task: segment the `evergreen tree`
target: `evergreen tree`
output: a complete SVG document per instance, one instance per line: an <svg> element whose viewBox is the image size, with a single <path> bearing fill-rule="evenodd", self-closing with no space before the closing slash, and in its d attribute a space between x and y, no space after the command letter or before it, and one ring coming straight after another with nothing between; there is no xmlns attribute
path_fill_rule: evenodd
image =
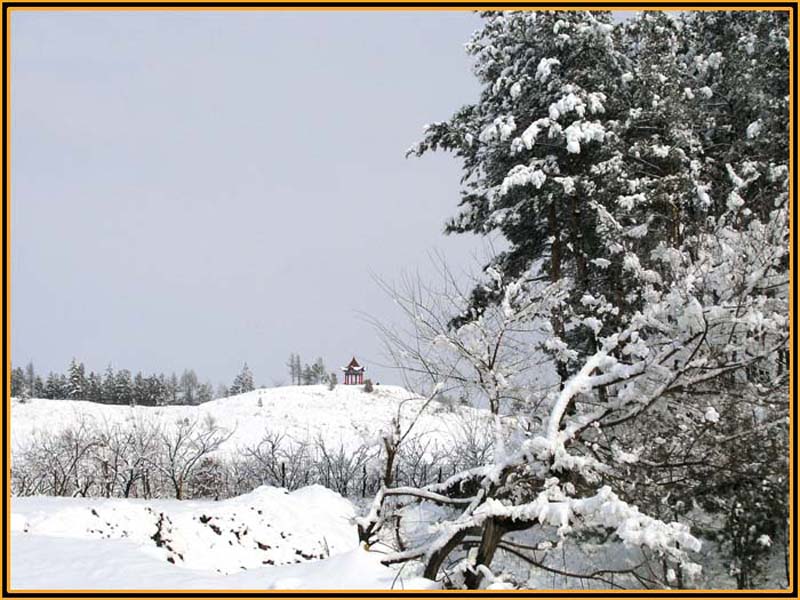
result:
<svg viewBox="0 0 800 600"><path fill-rule="evenodd" d="M325 382L327 375L327 370L323 362L322 358L318 358L312 367L313 377L315 384L319 384Z"/></svg>
<svg viewBox="0 0 800 600"><path fill-rule="evenodd" d="M558 482L562 502L586 498L601 479L624 501L666 522L725 521L713 537L728 554L738 587L753 587L776 539L788 540L787 423L789 181L788 176L789 26L787 13L776 11L691 11L669 14L647 12L616 26L609 13L528 11L484 13L485 25L468 44L482 88L480 100L429 128L416 154L444 148L465 162L461 211L447 226L449 233L501 234L508 246L490 262L466 309L451 321L452 331L481 329L488 306L499 305L508 316L535 306L535 325L564 385L548 398L547 433L522 455L520 468L529 476L539 448L546 448L540 468ZM486 492L506 495L495 520L487 519L477 554L471 552L464 585L477 588L482 576L475 565L492 556L511 505L535 497L541 488L510 479ZM441 566L439 551L455 540L438 538L425 571L436 574ZM663 567L669 585L683 585L680 575ZM593 474L586 460L602 462L603 470ZM574 453L575 463L562 460L560 452Z"/></svg>
<svg viewBox="0 0 800 600"><path fill-rule="evenodd" d="M782 171L788 152L785 125L788 114L788 54L785 41L786 15L779 12L690 12L678 16L647 12L615 29L609 12L502 12L485 13L486 24L466 46L477 62L475 71L484 87L479 102L459 110L450 120L430 126L423 141L413 150L418 154L442 148L463 158L465 175L460 214L446 225L448 233L501 233L510 245L487 265L488 281L474 288L471 308L452 322L462 325L489 303L501 303L506 283L523 278L523 286L545 278L563 283L567 302L555 306L548 317L557 339L546 350L554 356L562 382L597 348L597 340L613 331L647 302L631 272L650 279L650 285L667 283L669 276L663 248L685 245L691 254L694 235L703 235L736 205L748 204L737 216L744 224L757 215L764 222L774 208L772 198L782 195ZM619 319L607 314L601 330L592 315L598 304L586 305L586 299L612 302Z"/></svg>
<svg viewBox="0 0 800 600"><path fill-rule="evenodd" d="M612 13L580 11L486 12L486 26L474 35L467 49L476 59L475 71L483 86L479 102L460 109L449 121L429 126L424 140L413 151L418 154L437 149L448 150L463 158L465 174L460 214L448 223L446 232L487 234L499 231L509 243L508 249L498 254L488 267L488 283L474 288L472 309L480 311L489 303L501 301L504 285L523 276L536 264L541 272L531 272L530 280L545 277L555 282L570 277L576 284L571 296L578 299L591 278L589 257L598 242L592 233L597 216L586 200L592 197L598 184L606 175L598 167L615 158L615 147L608 145L625 110L621 91L628 61L615 49ZM569 317L556 310L549 316L555 333L564 338ZM555 355L562 380L568 376L567 356ZM469 321L471 312L455 318L456 325ZM583 333L579 348L592 341Z"/></svg>
<svg viewBox="0 0 800 600"><path fill-rule="evenodd" d="M207 383L200 384L197 389L197 403L201 404L212 400L214 396L213 385L209 382L205 382Z"/></svg>
<svg viewBox="0 0 800 600"><path fill-rule="evenodd" d="M83 363L78 363L74 357L69 365L68 387L67 394L69 399L82 400L86 398L87 392L87 386L84 367Z"/></svg>
<svg viewBox="0 0 800 600"><path fill-rule="evenodd" d="M161 377L155 375L151 375L145 379L145 389L146 393L143 402L150 406L163 405L164 403L164 391Z"/></svg>
<svg viewBox="0 0 800 600"><path fill-rule="evenodd" d="M135 398L133 392L133 384L130 370L122 369L114 376L114 404L130 404L134 402Z"/></svg>
<svg viewBox="0 0 800 600"><path fill-rule="evenodd" d="M92 371L89 374L86 379L86 399L95 402L102 402L102 380L99 375Z"/></svg>
<svg viewBox="0 0 800 600"><path fill-rule="evenodd" d="M254 390L255 388L252 374L246 362L245 362L241 371L235 378L230 388L229 393L233 395L249 392Z"/></svg>
<svg viewBox="0 0 800 600"><path fill-rule="evenodd" d="M162 406L168 404L171 395L170 388L170 380L166 375L162 373L157 376L158 381L159 393L155 400L156 405Z"/></svg>
<svg viewBox="0 0 800 600"><path fill-rule="evenodd" d="M198 385L197 376L193 370L185 370L180 379L173 374L170 378L164 375L146 375L140 371L134 376L127 370L115 372L110 363L102 376L92 371L86 377L84 365L73 358L70 364L66 375L50 372L44 381L35 372L30 362L25 369L18 367L11 371L12 397L17 397L26 389L29 397L54 399L77 399L110 404L132 404L150 406L177 403L197 404L214 398L213 387L210 383ZM247 376L242 381L246 387L252 387L252 375Z"/></svg>
<svg viewBox="0 0 800 600"><path fill-rule="evenodd" d="M111 365L109 364L104 374L102 382L102 402L109 404L117 404L116 391L116 375Z"/></svg>
<svg viewBox="0 0 800 600"><path fill-rule="evenodd" d="M146 405L148 404L147 400L148 392L145 378L139 370L134 377L132 385L130 403L136 405Z"/></svg>
<svg viewBox="0 0 800 600"><path fill-rule="evenodd" d="M314 371L310 365L306 364L301 371L301 385L312 385L314 382Z"/></svg>
<svg viewBox="0 0 800 600"><path fill-rule="evenodd" d="M50 372L47 377L43 396L48 399L62 399L66 395L61 384L60 378L59 374Z"/></svg>
<svg viewBox="0 0 800 600"><path fill-rule="evenodd" d="M58 399L64 399L68 398L68 392L69 388L67 376L63 374L57 374L57 385L58 395L54 397Z"/></svg>
<svg viewBox="0 0 800 600"><path fill-rule="evenodd" d="M25 371L25 384L28 390L29 397L35 396L36 390L36 375L33 363L29 362L26 366Z"/></svg>
<svg viewBox="0 0 800 600"><path fill-rule="evenodd" d="M18 397L22 394L26 384L25 371L20 367L12 369L11 376L11 396Z"/></svg>

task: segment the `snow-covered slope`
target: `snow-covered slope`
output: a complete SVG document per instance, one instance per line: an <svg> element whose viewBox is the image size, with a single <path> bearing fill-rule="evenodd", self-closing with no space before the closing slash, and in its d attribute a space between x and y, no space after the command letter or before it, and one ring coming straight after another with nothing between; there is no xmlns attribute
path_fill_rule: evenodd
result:
<svg viewBox="0 0 800 600"><path fill-rule="evenodd" d="M196 501L29 497L12 499L11 584L13 589L301 589L349 588L430 587L434 582L418 579L403 581L394 570L379 565L380 555L359 548L355 528L350 521L355 511L350 501L318 485L291 492L266 486L245 495L220 502Z"/></svg>
<svg viewBox="0 0 800 600"><path fill-rule="evenodd" d="M365 393L360 386L338 386L330 392L325 385L268 388L208 402L198 406L135 407L107 405L81 401L33 399L23 403L13 400L11 414L12 449L18 447L37 430L57 431L86 419L96 425L130 422L140 419L150 419L169 425L179 420L212 417L217 425L235 432L221 450L231 452L240 447L256 445L267 431L282 433L298 440L314 440L320 435L328 445L343 445L347 449L375 441L377 433L388 425L403 402L401 413L404 420L412 418L423 402L404 389L394 386L376 386L373 393ZM432 403L415 427L415 433L435 436L447 440L456 435L464 419L486 418L486 411L457 406L454 413L439 403Z"/></svg>
<svg viewBox="0 0 800 600"><path fill-rule="evenodd" d="M426 588L436 584L427 580L398 577L398 571L380 565L380 555L358 547L352 502L319 485L291 491L263 486L250 493L223 501L191 500L12 497L11 581L13 589L345 589ZM362 445L379 445L379 432L387 429L399 410L405 424L416 416L424 401L395 386L377 386L373 393L365 393L360 386L337 386L332 392L324 386L305 386L264 389L195 406L146 407L114 406L78 401L34 399L21 403L14 399L11 411L12 457L40 432L54 433L83 424L98 430L118 424L132 427L147 421L169 430L178 422L213 419L216 425L234 433L218 451L242 457L242 447L257 445L267 432L304 442L321 438L329 448L341 445L346 452ZM445 406L434 401L416 423L414 433L449 446L463 431L464 422L488 421L487 411Z"/></svg>
<svg viewBox="0 0 800 600"><path fill-rule="evenodd" d="M222 501L193 501L55 498L51 497L13 498L11 528L16 533L87 539L129 539L147 554L180 566L213 572L230 573L266 565L284 565L319 559L355 548L357 544L356 530L351 521L355 513L353 505L336 493L316 484L290 493L283 489L263 486L248 494Z"/></svg>
<svg viewBox="0 0 800 600"><path fill-rule="evenodd" d="M265 567L228 575L204 573L182 569L139 552L134 544L126 540L87 540L11 534L12 549L10 577L12 590L250 590L317 590L336 589L349 590L408 589L412 590L438 588L435 582L417 577L408 578L380 564L381 555L359 548L324 560L277 567Z"/></svg>

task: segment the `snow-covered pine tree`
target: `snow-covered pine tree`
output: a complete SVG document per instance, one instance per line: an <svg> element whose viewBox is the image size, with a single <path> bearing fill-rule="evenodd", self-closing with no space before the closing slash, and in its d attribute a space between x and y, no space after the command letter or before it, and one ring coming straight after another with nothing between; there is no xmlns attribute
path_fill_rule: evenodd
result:
<svg viewBox="0 0 800 600"><path fill-rule="evenodd" d="M113 384L114 404L131 404L134 398L133 393L133 384L130 370L122 369L115 374Z"/></svg>
<svg viewBox="0 0 800 600"><path fill-rule="evenodd" d="M313 385L314 381L315 374L311 366L307 364L302 367L300 380L302 385Z"/></svg>
<svg viewBox="0 0 800 600"><path fill-rule="evenodd" d="M39 398L44 397L44 382L40 375L36 375L34 383L34 395Z"/></svg>
<svg viewBox="0 0 800 600"><path fill-rule="evenodd" d="M136 405L148 405L148 392L145 378L141 372L137 372L133 379L130 403Z"/></svg>
<svg viewBox="0 0 800 600"><path fill-rule="evenodd" d="M576 282L574 295L578 298L590 275L589 255L597 244L591 223L597 218L586 202L605 175L593 168L616 157L613 141L623 106L619 94L628 60L615 48L613 20L609 12L486 12L484 28L475 34L466 49L476 59L475 72L483 86L479 102L459 110L449 121L428 126L424 140L413 151L418 155L437 148L453 152L464 161L464 187L460 214L446 225L449 233L471 232L483 235L499 231L510 245L492 260L491 267L501 276L473 289L473 308L480 310L488 303L501 301L504 285L524 275L549 278L553 282L569 277ZM555 311L551 317L556 336L564 337L567 316ZM567 357L555 352L562 380L568 376ZM573 351L590 343L584 334L582 341L572 340ZM529 272L535 260L539 273ZM463 323L470 318L468 313L455 323ZM590 345L583 349L585 354L593 349Z"/></svg>
<svg viewBox="0 0 800 600"><path fill-rule="evenodd" d="M234 395L253 391L255 387L252 373L249 368L246 362L245 362L241 371L235 378L229 390L229 395Z"/></svg>
<svg viewBox="0 0 800 600"><path fill-rule="evenodd" d="M26 383L24 370L20 367L12 368L10 381L11 389L11 397L19 397Z"/></svg>
<svg viewBox="0 0 800 600"><path fill-rule="evenodd" d="M104 373L102 383L102 401L107 404L116 404L116 389L115 382L116 380L115 373L110 363Z"/></svg>
<svg viewBox="0 0 800 600"><path fill-rule="evenodd" d="M681 259L695 271L683 297L702 306L707 352L697 352L697 364L729 365L730 373L719 373L693 386L682 386L670 401L643 418L638 442L634 428L626 430L629 445L644 448L636 475L628 474L632 483L659 480L671 499L641 497L642 484L636 499L638 506L674 519L687 519L699 503L716 519L697 526L726 553L738 587L753 587L761 576L768 548L758 540L786 538L788 451L786 420L788 395L785 339L788 321L788 69L787 16L781 12L736 12L688 13L677 19L646 13L628 24L628 37L637 41L637 79L649 81L641 87L640 111L627 136L642 129L631 150L650 162L655 173L636 180L640 195L613 218L648 230L635 254L667 283L675 286L675 261ZM656 437L670 442L655 446L646 443L645 430L664 433ZM767 325L756 334L745 324L754 320ZM656 43L667 38L674 40L668 52ZM683 452L680 469L670 458ZM760 524L743 537L742 532L755 523ZM653 465L672 465L667 472ZM645 131L654 122L661 125Z"/></svg>
<svg viewBox="0 0 800 600"><path fill-rule="evenodd" d="M213 385L209 382L198 385L197 394L197 403L200 404L210 401L214 398L214 394Z"/></svg>
<svg viewBox="0 0 800 600"><path fill-rule="evenodd" d="M156 375L151 375L145 379L145 386L147 402L151 405L159 405L164 404L164 391L161 377Z"/></svg>
<svg viewBox="0 0 800 600"><path fill-rule="evenodd" d="M93 402L102 402L102 379L96 372L91 371L86 379L86 399Z"/></svg>
<svg viewBox="0 0 800 600"><path fill-rule="evenodd" d="M241 386L242 390L246 392L253 391L255 387L253 375L246 362L242 370L242 382Z"/></svg>
<svg viewBox="0 0 800 600"><path fill-rule="evenodd" d="M83 363L80 363L73 357L70 363L69 369L67 394L69 399L82 400L86 398L86 384L85 371Z"/></svg>
<svg viewBox="0 0 800 600"><path fill-rule="evenodd" d="M319 357L311 367L313 374L313 383L318 384L325 382L327 370L321 357Z"/></svg>
<svg viewBox="0 0 800 600"><path fill-rule="evenodd" d="M25 368L25 382L31 397L35 394L36 380L36 374L34 366L32 362L29 362Z"/></svg>
<svg viewBox="0 0 800 600"><path fill-rule="evenodd" d="M45 380L44 389L44 397L50 399L61 399L65 397L65 393L64 393L60 375L52 372L50 372Z"/></svg>
<svg viewBox="0 0 800 600"><path fill-rule="evenodd" d="M27 385L23 385L21 388L19 393L17 397L20 403L25 403L31 399L32 395Z"/></svg>
<svg viewBox="0 0 800 600"><path fill-rule="evenodd" d="M385 563L422 559L426 576L437 577L444 568L449 582L473 588L494 577L489 568L496 551L505 551L537 565L537 559L502 542L514 530L536 527L559 544L609 528L625 541L633 522L651 532L635 536L661 558L663 577L648 581L651 586L689 586L699 570L686 552L699 548L699 541L688 533L688 513L699 497L681 494L680 479L662 478L676 469L716 487L721 504L735 511L719 533L733 549L742 545L742 517L759 508L751 491L752 470L740 467L733 480L745 495L732 493L725 464L734 440L756 447L769 430L785 431L787 414L788 288L788 46L786 14L737 12L644 14L629 24L614 26L608 13L491 12L469 46L484 90L478 103L460 110L449 122L432 125L416 152L445 148L464 158L465 188L461 214L449 224L449 231L502 232L510 247L492 262L487 283L474 288L472 308L453 320L453 327L480 326L480 310L491 302L502 302L510 288L526 291L557 281L569 291L566 301L547 312L544 347L555 360L563 386L541 402L547 409L541 428L516 441L500 439L492 464L456 475L439 486L381 490L370 513L359 521L361 539L370 543L391 514L391 497L427 499L452 507L453 518L439 524L432 536L406 540ZM642 490L658 481L674 489L676 498L665 511L641 502ZM758 406L756 422L726 421L735 430L715 435L717 423L744 405ZM781 506L776 523L785 522L780 465L761 507ZM763 533L748 538L749 547L772 539L765 524ZM643 515L633 506L652 508L662 520ZM752 551L739 552L737 567L752 559ZM786 456L787 446L777 443L772 457ZM467 552L469 536L478 535L477 550ZM737 578L737 584L752 584L753 578Z"/></svg>

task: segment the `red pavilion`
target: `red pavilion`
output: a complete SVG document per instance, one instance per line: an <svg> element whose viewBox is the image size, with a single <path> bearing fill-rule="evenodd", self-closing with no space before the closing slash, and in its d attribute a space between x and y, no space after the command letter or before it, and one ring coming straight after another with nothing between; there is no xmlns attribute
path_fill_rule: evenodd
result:
<svg viewBox="0 0 800 600"><path fill-rule="evenodd" d="M359 364L354 356L346 367L342 367L344 374L344 384L349 385L363 384L364 379L363 377L365 368L359 365Z"/></svg>

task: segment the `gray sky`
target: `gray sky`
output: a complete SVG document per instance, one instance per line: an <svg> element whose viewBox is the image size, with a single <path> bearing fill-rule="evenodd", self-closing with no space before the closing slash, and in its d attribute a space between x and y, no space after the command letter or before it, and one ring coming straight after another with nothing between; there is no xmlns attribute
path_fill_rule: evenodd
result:
<svg viewBox="0 0 800 600"><path fill-rule="evenodd" d="M12 357L15 367L33 360L38 372L64 371L73 355L95 371L113 366L159 373L194 368L202 379L229 383L247 360L259 385L287 379L285 364L289 352L299 352L306 362L322 355L329 367L340 367L356 352L374 378L388 383L398 378L371 363L382 359L379 339L358 312L389 319L398 316L391 303L371 280L370 272L395 280L405 270L429 271L428 253L438 249L456 266L468 265L481 242L473 238L442 236L443 222L457 210L459 163L446 154L405 160L404 151L420 138L423 124L445 118L479 92L462 46L480 20L467 12L13 12L11 20L12 57L11 104L11 299Z"/></svg>

